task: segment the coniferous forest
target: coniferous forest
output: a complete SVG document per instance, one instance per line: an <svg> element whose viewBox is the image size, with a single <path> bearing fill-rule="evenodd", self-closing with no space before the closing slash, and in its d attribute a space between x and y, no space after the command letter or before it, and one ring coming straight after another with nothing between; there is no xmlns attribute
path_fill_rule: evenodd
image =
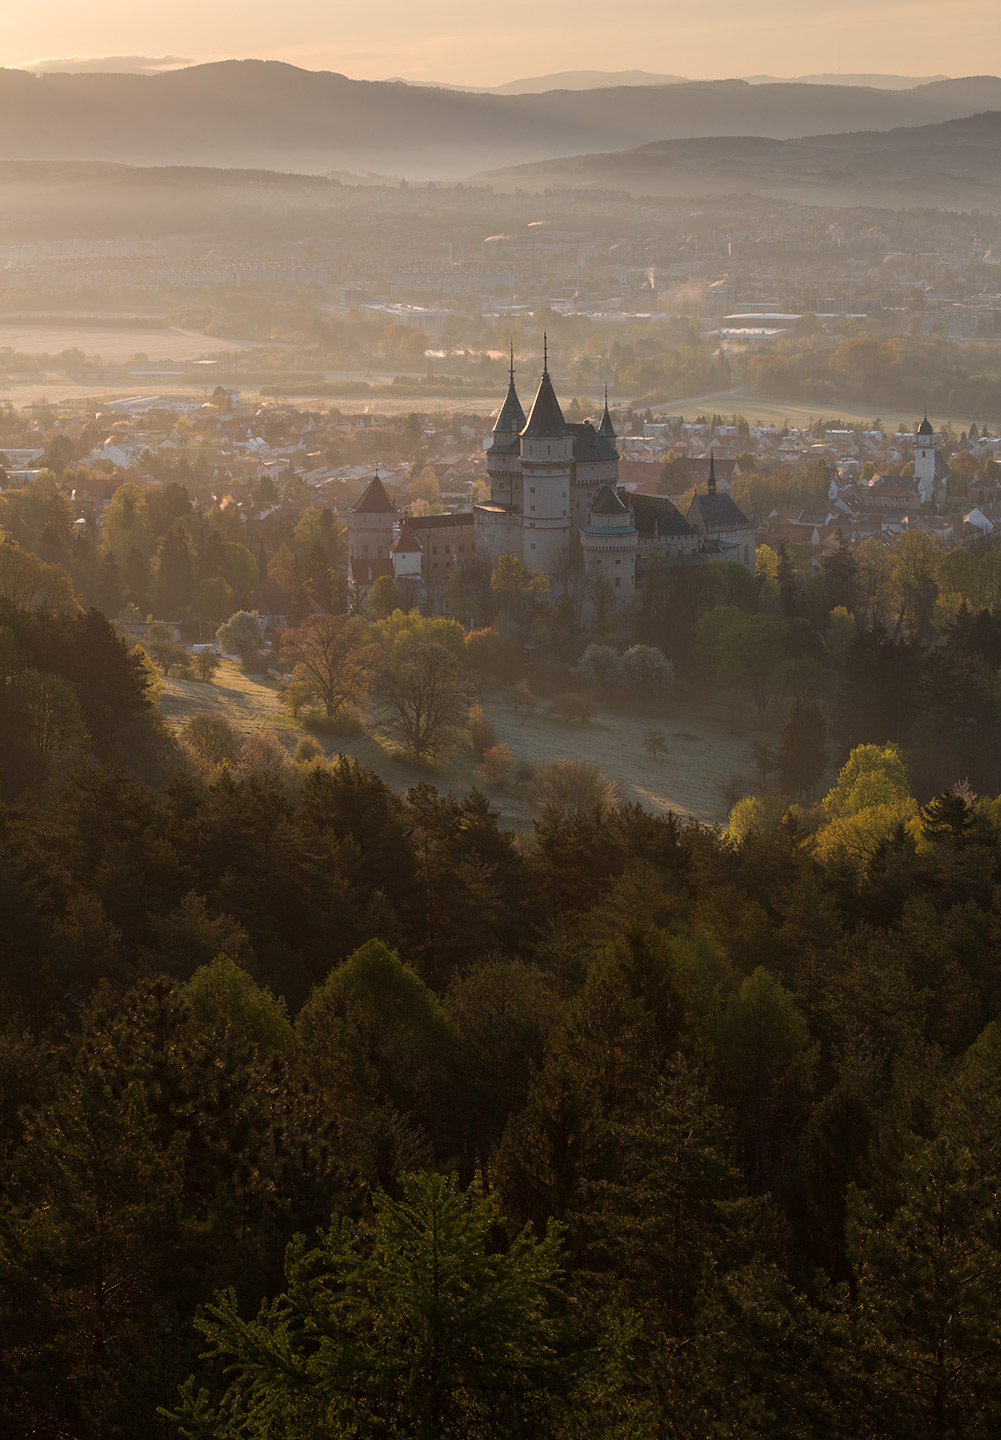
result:
<svg viewBox="0 0 1001 1440"><path fill-rule="evenodd" d="M150 671L101 616L7 609L0 618L2 1012L0 1016L0 1431L10 1438L332 1440L336 1437L828 1437L995 1436L1001 1411L1001 1023L1001 861L998 802L955 791L901 799L896 753L872 716L938 684L943 707L956 692L943 669L971 637L964 618L936 675L914 649L871 630L851 642L840 703L849 747L823 844L795 810L747 812L728 832L623 805L544 806L530 836L504 832L483 793L459 800L422 781L401 795L347 757L278 762L266 751L208 771L187 764L149 703ZM927 699L925 751L940 754Z"/></svg>

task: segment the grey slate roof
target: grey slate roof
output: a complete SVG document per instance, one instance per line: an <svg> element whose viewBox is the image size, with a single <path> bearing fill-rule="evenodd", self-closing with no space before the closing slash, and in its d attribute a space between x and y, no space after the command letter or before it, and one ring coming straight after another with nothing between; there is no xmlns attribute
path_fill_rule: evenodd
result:
<svg viewBox="0 0 1001 1440"><path fill-rule="evenodd" d="M707 530L714 530L749 526L750 522L728 494L718 494L713 495L696 493L692 501L689 514L698 511Z"/></svg>
<svg viewBox="0 0 1001 1440"><path fill-rule="evenodd" d="M628 513L628 508L621 499L609 485L603 485L595 501L590 507L590 514L595 515L620 517Z"/></svg>
<svg viewBox="0 0 1001 1440"><path fill-rule="evenodd" d="M933 428L926 415L918 428L917 434L920 436L934 436Z"/></svg>
<svg viewBox="0 0 1001 1440"><path fill-rule="evenodd" d="M499 414L493 431L495 435L508 433L519 434L525 426L526 418L521 404L517 395L513 378L510 382L506 398Z"/></svg>
<svg viewBox="0 0 1001 1440"><path fill-rule="evenodd" d="M616 437L613 424L609 412L606 394L603 414L598 429L598 433L603 437L609 440L614 441Z"/></svg>
<svg viewBox="0 0 1001 1440"><path fill-rule="evenodd" d="M634 515L637 527L644 535L652 535L656 537L683 537L695 535L694 529L682 515L672 500L665 496L658 496L636 492L633 496Z"/></svg>
<svg viewBox="0 0 1001 1440"><path fill-rule="evenodd" d="M593 427L590 421L579 423L568 423L567 428L573 435L573 458L579 463L599 461L614 461L618 459L618 454L612 443Z"/></svg>
<svg viewBox="0 0 1001 1440"><path fill-rule="evenodd" d="M522 437L535 438L563 438L570 432L562 413L548 371L544 370L537 394L535 398L529 418L522 432Z"/></svg>

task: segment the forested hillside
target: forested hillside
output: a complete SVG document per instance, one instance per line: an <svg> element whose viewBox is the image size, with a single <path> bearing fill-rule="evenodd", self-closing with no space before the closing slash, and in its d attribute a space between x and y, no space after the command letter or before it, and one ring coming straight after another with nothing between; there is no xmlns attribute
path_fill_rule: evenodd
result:
<svg viewBox="0 0 1001 1440"><path fill-rule="evenodd" d="M482 793L460 802L423 782L400 794L346 758L292 760L260 744L215 767L195 766L160 728L150 704L150 671L99 616L6 607L0 629L6 806L0 814L0 906L5 920L0 1075L0 1413L10 1436L778 1436L991 1435L1001 1403L998 1194L1001 806L960 787L917 804L873 677L923 664L919 642L862 633L845 663L857 681L846 766L820 807L746 801L727 833L603 801L544 806L530 838L505 834ZM960 619L950 663L993 675Z"/></svg>

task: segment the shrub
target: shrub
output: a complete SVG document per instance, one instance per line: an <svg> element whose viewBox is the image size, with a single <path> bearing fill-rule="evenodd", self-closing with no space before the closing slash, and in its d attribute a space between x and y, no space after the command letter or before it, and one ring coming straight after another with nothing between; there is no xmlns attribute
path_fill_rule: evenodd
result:
<svg viewBox="0 0 1001 1440"><path fill-rule="evenodd" d="M304 727L311 732L339 739L357 739L365 733L365 725L361 717L351 712L343 710L328 719L322 711L316 710L306 715L303 721Z"/></svg>
<svg viewBox="0 0 1001 1440"><path fill-rule="evenodd" d="M581 813L601 814L617 803L618 794L616 784L604 776L597 765L588 761L552 761L542 766L537 773L535 781L535 799L540 808L559 818L568 820Z"/></svg>
<svg viewBox="0 0 1001 1440"><path fill-rule="evenodd" d="M474 752L477 758L482 758L486 750L496 747L498 743L497 731L492 721L485 714L481 706L477 704L473 706L470 712L470 723L471 739Z"/></svg>
<svg viewBox="0 0 1001 1440"><path fill-rule="evenodd" d="M576 723L583 724L589 722L594 716L596 707L587 697L576 693L565 693L554 698L547 708L547 714L566 723Z"/></svg>
<svg viewBox="0 0 1001 1440"><path fill-rule="evenodd" d="M521 679L513 688L511 694L511 701L516 712L523 710L530 712L536 708L536 699L531 690L526 679Z"/></svg>
<svg viewBox="0 0 1001 1440"><path fill-rule="evenodd" d="M240 742L233 726L225 717L209 714L199 714L190 718L182 728L182 738L198 758L210 765L233 762L236 758Z"/></svg>
<svg viewBox="0 0 1001 1440"><path fill-rule="evenodd" d="M466 650L470 664L479 670L499 680L510 680L516 673L521 660L518 649L512 642L503 638L492 627L468 632L465 637Z"/></svg>
<svg viewBox="0 0 1001 1440"><path fill-rule="evenodd" d="M513 783L517 785L532 782L537 774L537 768L532 762L525 758L520 758L515 765L511 777Z"/></svg>
<svg viewBox="0 0 1001 1440"><path fill-rule="evenodd" d="M299 741L294 756L294 763L298 765L306 764L322 756L324 752L318 742L310 735L305 735Z"/></svg>
<svg viewBox="0 0 1001 1440"><path fill-rule="evenodd" d="M513 767L513 758L507 744L498 744L484 750L477 772L489 788L501 789Z"/></svg>

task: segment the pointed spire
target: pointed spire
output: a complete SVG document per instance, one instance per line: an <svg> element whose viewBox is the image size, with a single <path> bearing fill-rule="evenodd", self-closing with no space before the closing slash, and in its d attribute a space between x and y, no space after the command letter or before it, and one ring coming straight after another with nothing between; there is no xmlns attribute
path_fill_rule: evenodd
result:
<svg viewBox="0 0 1001 1440"><path fill-rule="evenodd" d="M616 433L611 419L608 407L608 388L606 383L604 390L604 411L598 429L598 433L603 437L614 441L616 437Z"/></svg>
<svg viewBox="0 0 1001 1440"><path fill-rule="evenodd" d="M510 347L509 386L507 396L499 414L493 433L502 435L507 434L519 434L526 424L526 418L515 388L514 349L512 339Z"/></svg>
<svg viewBox="0 0 1001 1440"><path fill-rule="evenodd" d="M714 452L711 448L710 457L710 464L708 482L708 495L715 496L717 492L717 484L714 460Z"/></svg>

